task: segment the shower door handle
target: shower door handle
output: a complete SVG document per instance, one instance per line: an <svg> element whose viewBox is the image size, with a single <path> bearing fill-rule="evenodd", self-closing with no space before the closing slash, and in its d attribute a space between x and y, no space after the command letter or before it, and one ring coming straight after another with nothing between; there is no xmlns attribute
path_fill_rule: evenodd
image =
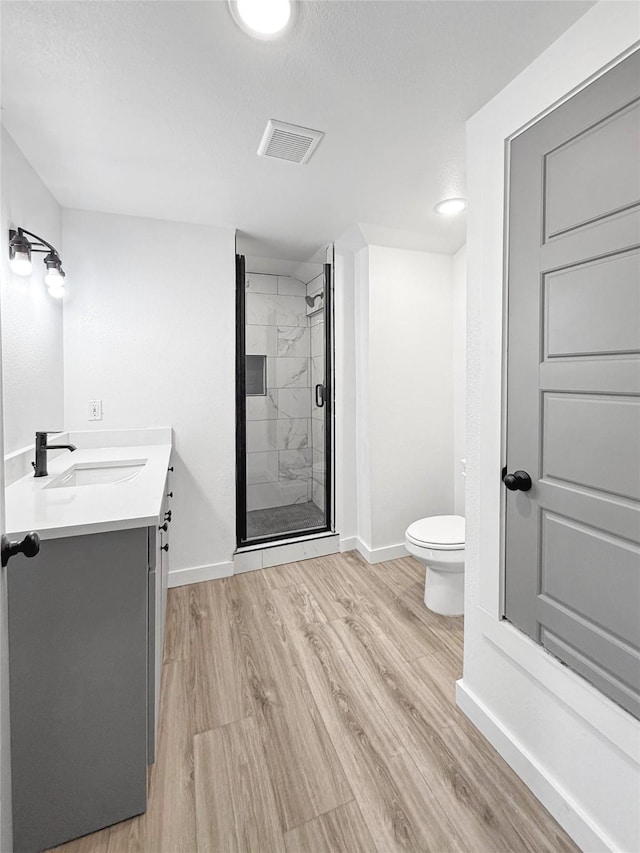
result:
<svg viewBox="0 0 640 853"><path fill-rule="evenodd" d="M325 402L325 389L323 384L317 384L315 387L315 401L317 407L323 407Z"/></svg>

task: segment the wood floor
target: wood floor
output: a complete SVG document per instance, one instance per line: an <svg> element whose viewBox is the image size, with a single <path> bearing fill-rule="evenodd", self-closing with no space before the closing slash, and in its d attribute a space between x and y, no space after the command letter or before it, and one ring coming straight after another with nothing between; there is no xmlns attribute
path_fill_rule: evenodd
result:
<svg viewBox="0 0 640 853"><path fill-rule="evenodd" d="M454 682L462 673L462 619L440 617L427 611L423 603L423 569L412 557L370 566L352 552L170 590L162 686L160 740L157 761L151 770L148 813L55 849L61 853L115 853L122 850L155 853L263 853L390 853L394 851L438 851L561 853L578 849L535 798L455 706Z"/></svg>

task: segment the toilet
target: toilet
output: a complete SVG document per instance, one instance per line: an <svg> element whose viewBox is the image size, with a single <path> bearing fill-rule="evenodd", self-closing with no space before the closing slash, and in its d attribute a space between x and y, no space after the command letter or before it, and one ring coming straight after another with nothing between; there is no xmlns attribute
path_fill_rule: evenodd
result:
<svg viewBox="0 0 640 853"><path fill-rule="evenodd" d="M443 515L423 518L414 522L406 529L405 544L408 551L426 566L424 602L428 609L443 615L454 616L463 615L464 609L465 518L457 515Z"/></svg>

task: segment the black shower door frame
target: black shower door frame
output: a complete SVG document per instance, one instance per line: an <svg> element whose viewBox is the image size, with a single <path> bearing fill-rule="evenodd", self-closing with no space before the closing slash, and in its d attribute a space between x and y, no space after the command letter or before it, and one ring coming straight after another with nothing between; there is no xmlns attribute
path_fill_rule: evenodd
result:
<svg viewBox="0 0 640 853"><path fill-rule="evenodd" d="M297 540L333 532L333 428L334 406L333 375L333 264L324 263L325 359L324 394L325 420L325 526L286 532L266 537L247 539L247 457L246 420L246 320L245 259L243 255L236 254L236 539L238 548L251 547L290 539Z"/></svg>

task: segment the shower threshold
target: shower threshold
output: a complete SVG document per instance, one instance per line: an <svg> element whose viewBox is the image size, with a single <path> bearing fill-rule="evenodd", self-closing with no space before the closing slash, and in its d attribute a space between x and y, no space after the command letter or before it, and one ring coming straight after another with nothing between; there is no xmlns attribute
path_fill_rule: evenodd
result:
<svg viewBox="0 0 640 853"><path fill-rule="evenodd" d="M248 543L237 547L234 553L239 554L255 551L268 549L285 545L303 543L308 541L331 538L337 536L336 532L332 530L323 530L316 533L312 532L303 532L299 535L295 534L291 535L284 535L280 538L272 540L253 543Z"/></svg>
<svg viewBox="0 0 640 853"><path fill-rule="evenodd" d="M325 530L317 533L309 532L303 533L298 536L241 546L234 553L234 574L266 568L304 560L327 556L338 553L341 549L339 533Z"/></svg>

